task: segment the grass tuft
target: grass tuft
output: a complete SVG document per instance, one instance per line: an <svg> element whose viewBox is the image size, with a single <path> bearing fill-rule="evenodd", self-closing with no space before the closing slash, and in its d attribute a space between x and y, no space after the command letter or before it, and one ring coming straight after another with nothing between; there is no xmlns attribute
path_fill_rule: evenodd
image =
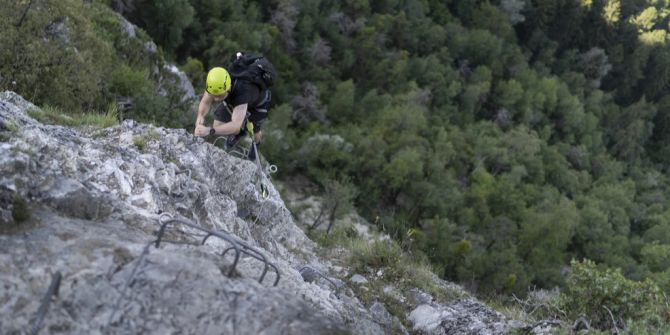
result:
<svg viewBox="0 0 670 335"><path fill-rule="evenodd" d="M134 136L133 139L133 144L143 153L146 147L146 141L144 137L142 136Z"/></svg>
<svg viewBox="0 0 670 335"><path fill-rule="evenodd" d="M372 242L362 239L352 239L349 244L349 248L351 251L351 266L357 271L364 271L366 267L379 268L395 265L400 259L402 251L398 244L389 240L377 240Z"/></svg>
<svg viewBox="0 0 670 335"><path fill-rule="evenodd" d="M21 223L31 218L31 213L28 205L25 199L18 194L15 194L13 201L12 212L12 216L16 224Z"/></svg>
<svg viewBox="0 0 670 335"><path fill-rule="evenodd" d="M330 248L336 246L344 246L348 244L350 240L354 239L358 237L358 233L353 226L346 226L342 227L337 227L332 230L328 235L325 230L307 230L307 234L309 238L316 242L319 246L326 248Z"/></svg>
<svg viewBox="0 0 670 335"><path fill-rule="evenodd" d="M18 123L14 120L9 120L6 124L5 122L5 127L9 132L14 133L18 132L19 128L19 127Z"/></svg>
<svg viewBox="0 0 670 335"><path fill-rule="evenodd" d="M79 112L73 113L66 113L57 107L46 105L39 109L33 109L28 112L29 116L44 124L55 124L73 127L84 126L96 126L102 128L113 126L118 124L118 107L113 103L108 106L107 111L101 112L95 112L83 113Z"/></svg>

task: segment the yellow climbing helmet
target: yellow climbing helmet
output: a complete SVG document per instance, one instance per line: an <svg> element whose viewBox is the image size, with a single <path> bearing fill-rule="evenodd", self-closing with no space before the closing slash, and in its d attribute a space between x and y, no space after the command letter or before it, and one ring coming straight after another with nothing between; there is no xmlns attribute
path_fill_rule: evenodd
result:
<svg viewBox="0 0 670 335"><path fill-rule="evenodd" d="M206 90L209 94L216 95L221 95L225 93L230 89L231 83L231 78L227 70L221 67L215 67L208 72L206 83Z"/></svg>

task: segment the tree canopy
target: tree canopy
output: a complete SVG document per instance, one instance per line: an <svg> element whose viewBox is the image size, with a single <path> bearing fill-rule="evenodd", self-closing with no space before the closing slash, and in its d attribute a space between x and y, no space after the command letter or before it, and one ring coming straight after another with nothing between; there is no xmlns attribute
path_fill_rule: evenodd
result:
<svg viewBox="0 0 670 335"><path fill-rule="evenodd" d="M274 104L266 132L265 156L281 167L282 176L304 174L327 189L345 188L344 209L350 205L413 250L427 255L443 276L481 292L520 292L532 285L540 287L562 286L570 260L588 258L603 267L619 268L630 280L654 279L666 292L670 291L670 203L667 198L670 190L670 87L669 2L664 0L345 0L257 0L173 0L169 1L101 0L138 25L158 43L166 57L182 65L200 91L206 69L226 64L237 51L261 52L273 62L281 75L273 90ZM154 79L130 46L112 38L103 43L92 40L85 52L67 46L57 27L108 32L119 23L107 18L92 18L90 22L62 12L75 1L35 1L33 12L48 4L54 8L45 16L30 14L25 22L16 21L28 2L17 2L4 9L13 19L1 20L3 45L14 45L0 50L0 87L32 95L38 102L74 106L103 105L117 96L137 94ZM82 81L60 82L49 80L67 73L91 72L89 58L107 71ZM154 101L141 116L159 121L168 102ZM98 83L109 89L97 94L80 94ZM46 54L32 52L51 43L58 52ZM125 60L110 59L108 55L125 48ZM30 35L29 43L17 42Z"/></svg>

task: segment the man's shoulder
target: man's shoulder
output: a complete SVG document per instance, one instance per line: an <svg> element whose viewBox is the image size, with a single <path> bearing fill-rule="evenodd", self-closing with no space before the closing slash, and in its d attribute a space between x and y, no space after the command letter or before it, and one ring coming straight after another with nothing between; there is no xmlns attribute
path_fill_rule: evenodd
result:
<svg viewBox="0 0 670 335"><path fill-rule="evenodd" d="M236 84L233 86L233 90L238 92L241 93L253 93L260 94L260 88L255 84L247 80L239 79L238 79Z"/></svg>
<svg viewBox="0 0 670 335"><path fill-rule="evenodd" d="M252 104L257 101L260 97L260 88L256 85L245 80L240 80L234 84L233 89L231 93L230 102L233 106L244 104Z"/></svg>

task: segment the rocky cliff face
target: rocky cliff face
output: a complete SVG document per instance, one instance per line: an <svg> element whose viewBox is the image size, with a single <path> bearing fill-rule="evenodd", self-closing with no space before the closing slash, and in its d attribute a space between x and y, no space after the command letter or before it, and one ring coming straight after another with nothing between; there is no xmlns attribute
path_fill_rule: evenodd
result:
<svg viewBox="0 0 670 335"><path fill-rule="evenodd" d="M181 129L156 128L126 120L121 125L105 129L75 129L41 124L28 116L27 111L35 107L12 92L0 93L0 329L7 334L40 333L89 334L369 334L406 333L405 327L382 306L364 306L347 287L348 283L333 277L332 282L313 280L303 266L308 264L330 277L331 263L316 256L315 245L296 224L270 180L264 175L259 179L255 164L232 156ZM441 304L421 294L414 311L404 317L410 332L445 334L500 334L511 328L503 316L470 299ZM187 224L168 224L158 248L154 242L161 224L171 217ZM227 250L234 244L243 249L236 264L234 250ZM200 243L212 231L229 239L211 237ZM265 197L259 186L259 182L268 187ZM261 282L265 267L264 257L270 265ZM53 295L46 295L51 284Z"/></svg>

